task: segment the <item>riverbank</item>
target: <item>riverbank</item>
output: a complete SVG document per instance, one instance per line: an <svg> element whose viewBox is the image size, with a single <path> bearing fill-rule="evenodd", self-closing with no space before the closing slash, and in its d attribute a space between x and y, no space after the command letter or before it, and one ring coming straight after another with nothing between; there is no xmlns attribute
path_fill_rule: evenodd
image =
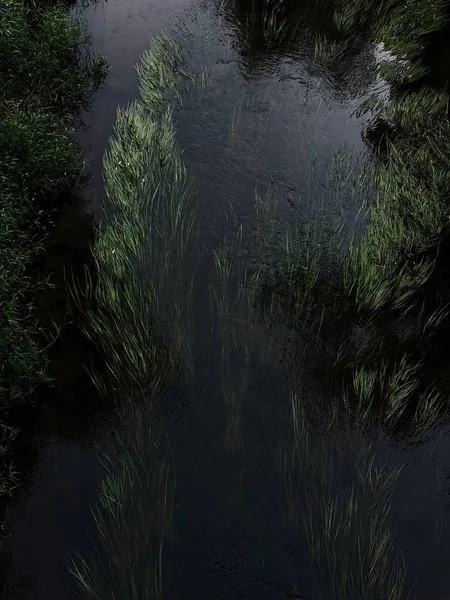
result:
<svg viewBox="0 0 450 600"><path fill-rule="evenodd" d="M88 55L89 37L81 21L72 17L63 5L40 5L22 0L5 0L0 10L0 71L2 82L0 93L0 291L0 474L0 494L9 494L16 481L16 474L11 461L11 446L19 423L9 423L8 412L14 405L30 402L36 386L46 380L46 332L39 322L34 301L37 288L47 285L32 276L33 266L42 254L45 239L52 229L52 217L64 198L75 196L84 177L84 164L80 150L74 139L75 117L80 110L88 105L91 94L103 83L107 70L106 63L102 57Z"/></svg>

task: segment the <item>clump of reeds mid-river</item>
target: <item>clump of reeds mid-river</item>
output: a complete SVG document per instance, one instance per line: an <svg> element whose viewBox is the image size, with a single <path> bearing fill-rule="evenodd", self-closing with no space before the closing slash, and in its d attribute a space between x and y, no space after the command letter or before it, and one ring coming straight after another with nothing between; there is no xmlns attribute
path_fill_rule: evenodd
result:
<svg viewBox="0 0 450 600"><path fill-rule="evenodd" d="M235 220L223 244L211 251L213 277L209 289L220 345L220 384L228 421L224 434L228 450L239 448L242 403L246 392L258 326L271 353L279 355L289 389L289 432L278 448L282 487L290 525L302 541L319 597L399 600L406 597L406 568L396 544L392 497L403 466L384 463L377 454L376 442L385 435L405 433L420 439L448 413L446 390L430 369L441 328L447 322L449 297L439 251L448 233L449 146L448 93L419 87L414 93L402 87L425 74L420 58L427 36L444 25L446 2L415 0L406 5L398 1L311 2L309 9L287 2L245 4L233 0L235 12L245 14L243 33L247 45L255 42L255 27L268 50L284 44L303 44L311 58L333 77L343 77L339 65L369 44L382 44L392 56L376 68L392 87L390 98L367 97L359 111L370 116L369 128L382 121L385 133L365 162L355 165L338 152L328 172L327 193L339 202L351 194L359 200L359 220L349 224L345 213L332 224L313 211L305 220L286 227L268 199L256 195L252 236ZM181 103L181 89L204 81L188 67L182 47L165 34L157 37L138 64L139 98L119 111L103 164L106 195L113 214L98 225L93 251L93 267L82 286L74 282L73 298L82 312L82 328L103 359L90 372L100 392L113 399L120 418L103 461L106 471L93 508L96 531L91 554L76 557L71 567L81 596L93 600L105 598L163 598L163 554L172 521L173 462L161 407L169 400L168 386L193 373L192 265L187 262L196 222L191 183L176 136L176 112ZM29 289L28 270L37 250L29 241L42 234L39 200L53 198L79 181L82 166L66 114L82 105L105 73L102 60L79 64L78 47L87 41L61 8L34 12L31 30L24 3L12 0L2 10L10 29L0 29L0 64L6 83L1 93L0 149L7 148L8 161L0 162L3 221L0 230L0 245L8 259L0 284L0 297L6 318L0 325L6 358L0 385L4 405L28 397L37 380L45 376L33 308L26 300ZM301 381L313 373L321 396L305 391ZM13 59L5 59L10 40L17 40ZM22 86L29 76L36 85L30 89ZM244 249L251 257L250 266L243 260ZM51 74L65 75L56 83Z"/></svg>
<svg viewBox="0 0 450 600"><path fill-rule="evenodd" d="M167 398L165 390L181 372L189 373L189 347L191 292L186 266L186 251L195 225L195 211L188 177L175 136L175 111L180 101L180 86L195 82L195 75L188 69L181 46L162 33L144 54L137 68L139 76L139 98L126 108L118 110L114 132L103 161L105 187L114 215L99 227L93 251L95 275L86 288L74 287L75 300L85 309L83 330L99 349L104 362L101 372L91 372L100 390L113 398L120 414L125 416L118 425L117 437L107 455L107 474L100 486L94 513L99 536L93 541L94 549L90 557L78 557L71 567L84 598L131 597L150 599L162 597L162 550L171 522L171 456L160 413Z"/></svg>

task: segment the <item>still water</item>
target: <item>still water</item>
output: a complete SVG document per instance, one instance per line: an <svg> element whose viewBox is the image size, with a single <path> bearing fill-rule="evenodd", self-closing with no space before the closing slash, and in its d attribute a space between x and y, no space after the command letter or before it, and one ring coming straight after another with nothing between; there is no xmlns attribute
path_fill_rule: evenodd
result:
<svg viewBox="0 0 450 600"><path fill-rule="evenodd" d="M189 175L193 178L198 222L189 260L193 272L192 332L186 342L190 349L192 377L169 388L166 425L170 436L174 478L172 530L163 550L163 599L301 599L359 600L322 589L328 571L310 567L305 536L291 512L285 490L293 480L300 498L311 489L310 501L329 505L347 493L355 455L369 461L373 453L391 469L403 464L393 496L395 550L406 566L404 599L443 600L450 595L450 579L447 566L450 547L447 479L450 449L444 428L415 443L377 433L355 439L343 432L311 428L308 451L315 459L305 459L301 475L285 464L293 444L291 402L293 388L316 406L329 401L316 358L292 349L307 343L280 322L270 328L233 308L233 320L221 320L210 295L214 252L223 241L232 242L241 229L239 262L253 264L252 235L255 231L255 197L276 199L276 218L287 227L319 213L330 226L340 220L353 225L359 208L349 188L338 194L331 193L326 169L341 146L355 159L368 153L361 134L365 123L353 114L362 97L374 89L387 94L386 87L373 76L377 50L365 48L346 69L365 81L363 90L356 93L350 77L338 77L320 68L296 38L271 52L248 32L246 11L221 2L110 0L83 10L96 50L105 55L111 68L105 87L96 93L78 134L92 178L86 193L89 202L84 222L109 218L103 211L102 158L114 126L116 109L135 100L139 84L134 66L153 37L163 29L181 42L193 67L208 70L207 89L186 98L177 114L177 137ZM105 468L97 457L111 437L111 417L103 411L80 418L77 396L82 407L89 403L88 389L79 383L83 374L70 368L82 362L79 338L67 334L53 360L60 403L70 396L71 409L40 416L32 431L35 453L26 483L8 509L6 527L10 535L2 548L6 598L59 599L76 597L68 565L75 552L87 553L95 531L90 506ZM359 569L364 552L349 557L336 543L338 580L345 569ZM315 476L326 462L333 473L329 487ZM223 341L237 325L239 334L229 347ZM363 520L375 506L360 499ZM326 449L328 459L319 465L322 447ZM306 440L304 430L297 448ZM299 501L300 510L310 510Z"/></svg>

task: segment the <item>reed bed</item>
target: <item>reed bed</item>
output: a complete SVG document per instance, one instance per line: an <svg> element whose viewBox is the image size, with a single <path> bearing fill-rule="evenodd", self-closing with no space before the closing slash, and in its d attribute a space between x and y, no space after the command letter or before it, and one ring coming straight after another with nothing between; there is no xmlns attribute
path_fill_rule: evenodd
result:
<svg viewBox="0 0 450 600"><path fill-rule="evenodd" d="M190 76L181 58L179 46L163 35L154 41L137 68L140 79L140 98L125 109L118 109L115 130L104 158L104 177L109 206L114 214L100 225L93 251L95 274L86 288L78 292L78 302L87 307L85 331L98 347L105 360L106 371L113 385L119 389L121 380L133 381L138 387L148 380L171 355L190 350L186 340L186 329L189 325L190 285L185 276L185 256L195 221L195 213L191 201L191 187L175 136L174 111L179 100L176 88L178 80L186 83Z"/></svg>
<svg viewBox="0 0 450 600"><path fill-rule="evenodd" d="M100 485L96 502L93 508L93 515L98 535L91 555L86 557L79 556L72 562L71 571L77 583L80 596L93 600L120 598L127 600L152 600L162 597L162 558L164 541L170 531L172 508L173 471L168 439L160 425L153 417L148 407L144 408L136 405L128 409L123 427L116 432L116 437L109 450L101 456L107 472Z"/></svg>
<svg viewBox="0 0 450 600"><path fill-rule="evenodd" d="M190 345L192 341L191 318L191 280L186 275L186 254L194 230L195 216L190 183L175 136L175 112L181 101L179 88L193 81L180 47L164 33L153 40L138 66L140 97L126 108L118 110L114 132L104 159L104 181L111 215L100 224L93 249L94 269L85 288L74 289L74 299L84 310L84 331L96 345L103 363L101 370L92 373L98 388L117 404L121 422L116 431L116 438L103 459L106 470L93 510L97 533L90 556L75 559L72 569L80 596L89 599L101 598L146 599L162 598L162 559L164 543L170 530L173 478L171 454L162 416L179 371L189 372Z"/></svg>

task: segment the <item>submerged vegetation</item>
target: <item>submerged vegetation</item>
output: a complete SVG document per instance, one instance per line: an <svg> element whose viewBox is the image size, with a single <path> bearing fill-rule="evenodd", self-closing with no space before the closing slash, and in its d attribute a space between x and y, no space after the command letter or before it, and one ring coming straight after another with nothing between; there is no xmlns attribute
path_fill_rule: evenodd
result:
<svg viewBox="0 0 450 600"><path fill-rule="evenodd" d="M171 458L161 416L167 396L165 386L173 386L182 363L189 372L189 347L185 338L190 326L190 280L186 276L186 253L195 222L190 183L175 136L175 112L181 99L180 88L196 79L188 68L181 48L162 33L144 54L138 67L140 98L126 108L118 109L115 130L104 158L104 180L112 217L100 225L93 250L94 271L87 288L75 291L75 299L84 309L84 330L97 347L104 362L100 372L93 371L92 375L100 390L113 397L123 418L117 430L117 439L106 457L107 473L100 486L94 512L98 539L93 541L95 551L89 558L78 557L72 568L82 597L91 599L112 598L149 599L162 598L162 559L163 545L171 523Z"/></svg>
<svg viewBox="0 0 450 600"><path fill-rule="evenodd" d="M168 442L148 408L130 407L122 425L125 430L118 433L108 452L103 455L106 474L99 487L98 502L93 509L98 538L94 544L94 553L89 558L79 557L74 561L71 570L76 579L82 597L91 600L103 600L107 598L118 598L133 600L152 600L162 598L162 557L164 540L171 528L172 488L171 463ZM162 398L155 397L145 399L156 401Z"/></svg>
<svg viewBox="0 0 450 600"><path fill-rule="evenodd" d="M35 3L27 3L22 0L4 0L0 7L0 159L0 407L3 416L12 403L28 400L35 386L45 379L46 358L43 349L44 343L33 305L33 281L30 270L42 250L44 237L49 229L45 215L57 205L62 195L70 194L80 181L83 171L83 160L73 137L75 113L88 103L90 95L103 81L106 71L105 61L98 57L88 58L87 53L89 38L80 22L71 18L65 8L58 6L41 8ZM13 429L2 425L5 434L1 446L1 455L7 455ZM5 464L0 475L0 489L5 493L9 490L8 478L11 468Z"/></svg>
<svg viewBox="0 0 450 600"><path fill-rule="evenodd" d="M395 97L385 106L378 109L376 119L382 116L392 133L386 140L386 156L379 158L374 175L377 186L377 195L373 205L368 207L368 225L362 241L356 248L349 261L349 279L354 287L359 311L376 311L405 308L413 301L433 274L436 262L438 245L448 234L450 212L447 199L447 192L450 181L446 164L450 150L448 143L450 124L447 114L447 109L449 98L446 92L425 89Z"/></svg>

